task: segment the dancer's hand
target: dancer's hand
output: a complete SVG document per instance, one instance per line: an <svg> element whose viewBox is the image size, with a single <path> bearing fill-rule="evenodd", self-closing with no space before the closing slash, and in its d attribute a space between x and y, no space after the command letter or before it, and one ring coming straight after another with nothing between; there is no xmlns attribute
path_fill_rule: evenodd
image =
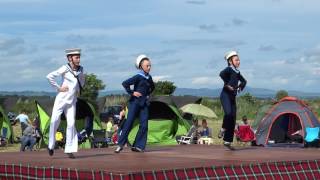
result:
<svg viewBox="0 0 320 180"><path fill-rule="evenodd" d="M67 86L63 86L59 88L58 91L61 92L67 92L69 90Z"/></svg>
<svg viewBox="0 0 320 180"><path fill-rule="evenodd" d="M234 88L232 86L228 85L225 86L231 91L234 91Z"/></svg>
<svg viewBox="0 0 320 180"><path fill-rule="evenodd" d="M133 92L133 96L138 97L142 96L142 94L138 92L134 91L136 92Z"/></svg>

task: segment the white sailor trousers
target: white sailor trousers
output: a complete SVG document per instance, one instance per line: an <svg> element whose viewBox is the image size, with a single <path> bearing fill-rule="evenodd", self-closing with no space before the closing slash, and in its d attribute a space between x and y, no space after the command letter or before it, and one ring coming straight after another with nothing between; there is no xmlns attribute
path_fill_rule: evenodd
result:
<svg viewBox="0 0 320 180"><path fill-rule="evenodd" d="M70 104L68 104L61 100L56 99L53 109L51 118L49 136L49 143L48 148L50 149L54 149L55 143L55 135L61 121L61 115L64 111L67 121L66 136L65 153L70 153L77 152L78 148L78 139L75 124L76 103L76 101Z"/></svg>

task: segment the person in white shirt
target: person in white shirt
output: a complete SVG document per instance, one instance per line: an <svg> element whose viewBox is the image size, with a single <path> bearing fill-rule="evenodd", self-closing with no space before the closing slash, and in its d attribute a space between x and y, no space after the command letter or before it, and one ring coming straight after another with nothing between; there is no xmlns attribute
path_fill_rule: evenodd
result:
<svg viewBox="0 0 320 180"><path fill-rule="evenodd" d="M84 85L84 79L85 79L82 66L80 66L80 61L81 49L68 49L65 51L68 60L68 64L61 66L59 69L52 72L47 75L47 78L52 86L56 88L58 92L57 96L56 96L53 108L50 125L49 138L48 151L50 156L54 155L55 139L55 135L60 123L60 117L63 112L66 116L67 121L66 136L65 152L69 158L75 158L73 153L78 151L78 139L75 124L76 105L78 93L79 95ZM62 77L62 84L60 85L54 80L58 77Z"/></svg>
<svg viewBox="0 0 320 180"><path fill-rule="evenodd" d="M17 121L18 119L21 126L21 130L22 136L24 131L30 124L31 126L31 123L29 119L28 115L27 115L25 110L21 110L21 112L15 119L15 121L14 125Z"/></svg>

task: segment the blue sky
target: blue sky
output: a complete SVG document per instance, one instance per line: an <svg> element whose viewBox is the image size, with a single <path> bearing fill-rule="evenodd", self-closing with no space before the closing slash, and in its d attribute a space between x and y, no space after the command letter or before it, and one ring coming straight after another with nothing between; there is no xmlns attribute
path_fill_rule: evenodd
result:
<svg viewBox="0 0 320 180"><path fill-rule="evenodd" d="M106 85L106 90L116 90L121 89L121 82L136 73L134 63L136 56L144 52L152 59L152 74L155 80L166 80L173 81L177 87L192 88L219 88L223 85L218 74L227 65L223 58L225 52L232 49L239 51L241 62L241 71L248 81L248 85L252 87L274 89L296 90L310 92L320 92L320 24L318 20L320 16L320 1L314 0L241 0L138 0L134 1L126 0L110 1L94 0L90 1L34 0L0 0L0 90L11 91L31 90L40 91L54 91L45 78L48 73L66 63L63 49L73 47L80 47L83 51L81 62L87 73L95 73Z"/></svg>

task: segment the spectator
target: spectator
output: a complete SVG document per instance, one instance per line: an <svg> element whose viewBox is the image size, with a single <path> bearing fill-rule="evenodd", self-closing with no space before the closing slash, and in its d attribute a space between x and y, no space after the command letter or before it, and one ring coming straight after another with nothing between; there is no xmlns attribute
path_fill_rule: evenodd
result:
<svg viewBox="0 0 320 180"><path fill-rule="evenodd" d="M42 137L42 134L40 128L40 121L38 116L36 116L33 122L35 131L36 143L37 144L39 143Z"/></svg>
<svg viewBox="0 0 320 180"><path fill-rule="evenodd" d="M26 146L31 152L33 149L33 147L36 143L36 138L35 129L33 125L32 123L32 125L28 125L23 132L23 136L19 139L21 140L21 144L20 151L25 151Z"/></svg>
<svg viewBox="0 0 320 180"><path fill-rule="evenodd" d="M117 131L121 132L119 131L121 130L124 123L126 119L126 115L127 111L125 104L123 104L121 108L121 110L119 114L119 122L120 120L118 128L119 130Z"/></svg>
<svg viewBox="0 0 320 180"><path fill-rule="evenodd" d="M303 141L303 134L302 129L300 129L290 134L289 131L286 135L288 139L289 143L302 143Z"/></svg>
<svg viewBox="0 0 320 180"><path fill-rule="evenodd" d="M28 115L27 115L25 110L21 110L20 114L15 118L15 121L19 120L21 126L21 130L22 136L24 131L29 125L30 127L31 123L29 119Z"/></svg>
<svg viewBox="0 0 320 180"><path fill-rule="evenodd" d="M114 131L113 130L112 141L115 145L116 144L118 143L118 136L119 128L117 124L116 123L113 127Z"/></svg>
<svg viewBox="0 0 320 180"><path fill-rule="evenodd" d="M55 135L55 139L56 141L55 145L55 149L64 148L65 142L64 136L63 132L58 130Z"/></svg>
<svg viewBox="0 0 320 180"><path fill-rule="evenodd" d="M200 132L201 137L209 137L209 129L207 123L207 122L204 118L202 121L202 130Z"/></svg>
<svg viewBox="0 0 320 180"><path fill-rule="evenodd" d="M117 128L118 129L117 134L114 138L116 139L117 142L118 140L119 135L120 137L120 133L126 120L127 111L128 111L127 107L125 103L124 102L121 106L121 110L119 114L119 124ZM131 147L131 145L129 141L128 142L128 138L125 145L126 146Z"/></svg>
<svg viewBox="0 0 320 180"><path fill-rule="evenodd" d="M242 118L242 122L241 123L236 125L234 132L236 137L238 141L245 142L251 142L251 145L255 145L255 135L254 131L250 125L248 121L247 116L243 116Z"/></svg>
<svg viewBox="0 0 320 180"><path fill-rule="evenodd" d="M250 126L251 131L254 132L254 131L251 127L248 120L246 115L245 114L242 118L242 122L240 124L236 124L235 131L238 131L239 130L239 126L244 125Z"/></svg>
<svg viewBox="0 0 320 180"><path fill-rule="evenodd" d="M107 135L108 138L112 136L113 133L112 130L113 125L112 122L113 121L112 117L109 117L108 121L106 127L107 125L106 129Z"/></svg>
<svg viewBox="0 0 320 180"><path fill-rule="evenodd" d="M200 132L200 136L201 136L198 141L198 144L211 144L212 142L211 133L211 129L208 127L207 122L204 118L202 121L202 126Z"/></svg>
<svg viewBox="0 0 320 180"><path fill-rule="evenodd" d="M199 120L195 119L191 122L193 123L187 134L184 136L189 137L193 137L193 139L191 141L192 144L196 144L197 141L199 136L198 129L199 128L198 121ZM183 136L176 136L176 140L179 144L179 142Z"/></svg>

